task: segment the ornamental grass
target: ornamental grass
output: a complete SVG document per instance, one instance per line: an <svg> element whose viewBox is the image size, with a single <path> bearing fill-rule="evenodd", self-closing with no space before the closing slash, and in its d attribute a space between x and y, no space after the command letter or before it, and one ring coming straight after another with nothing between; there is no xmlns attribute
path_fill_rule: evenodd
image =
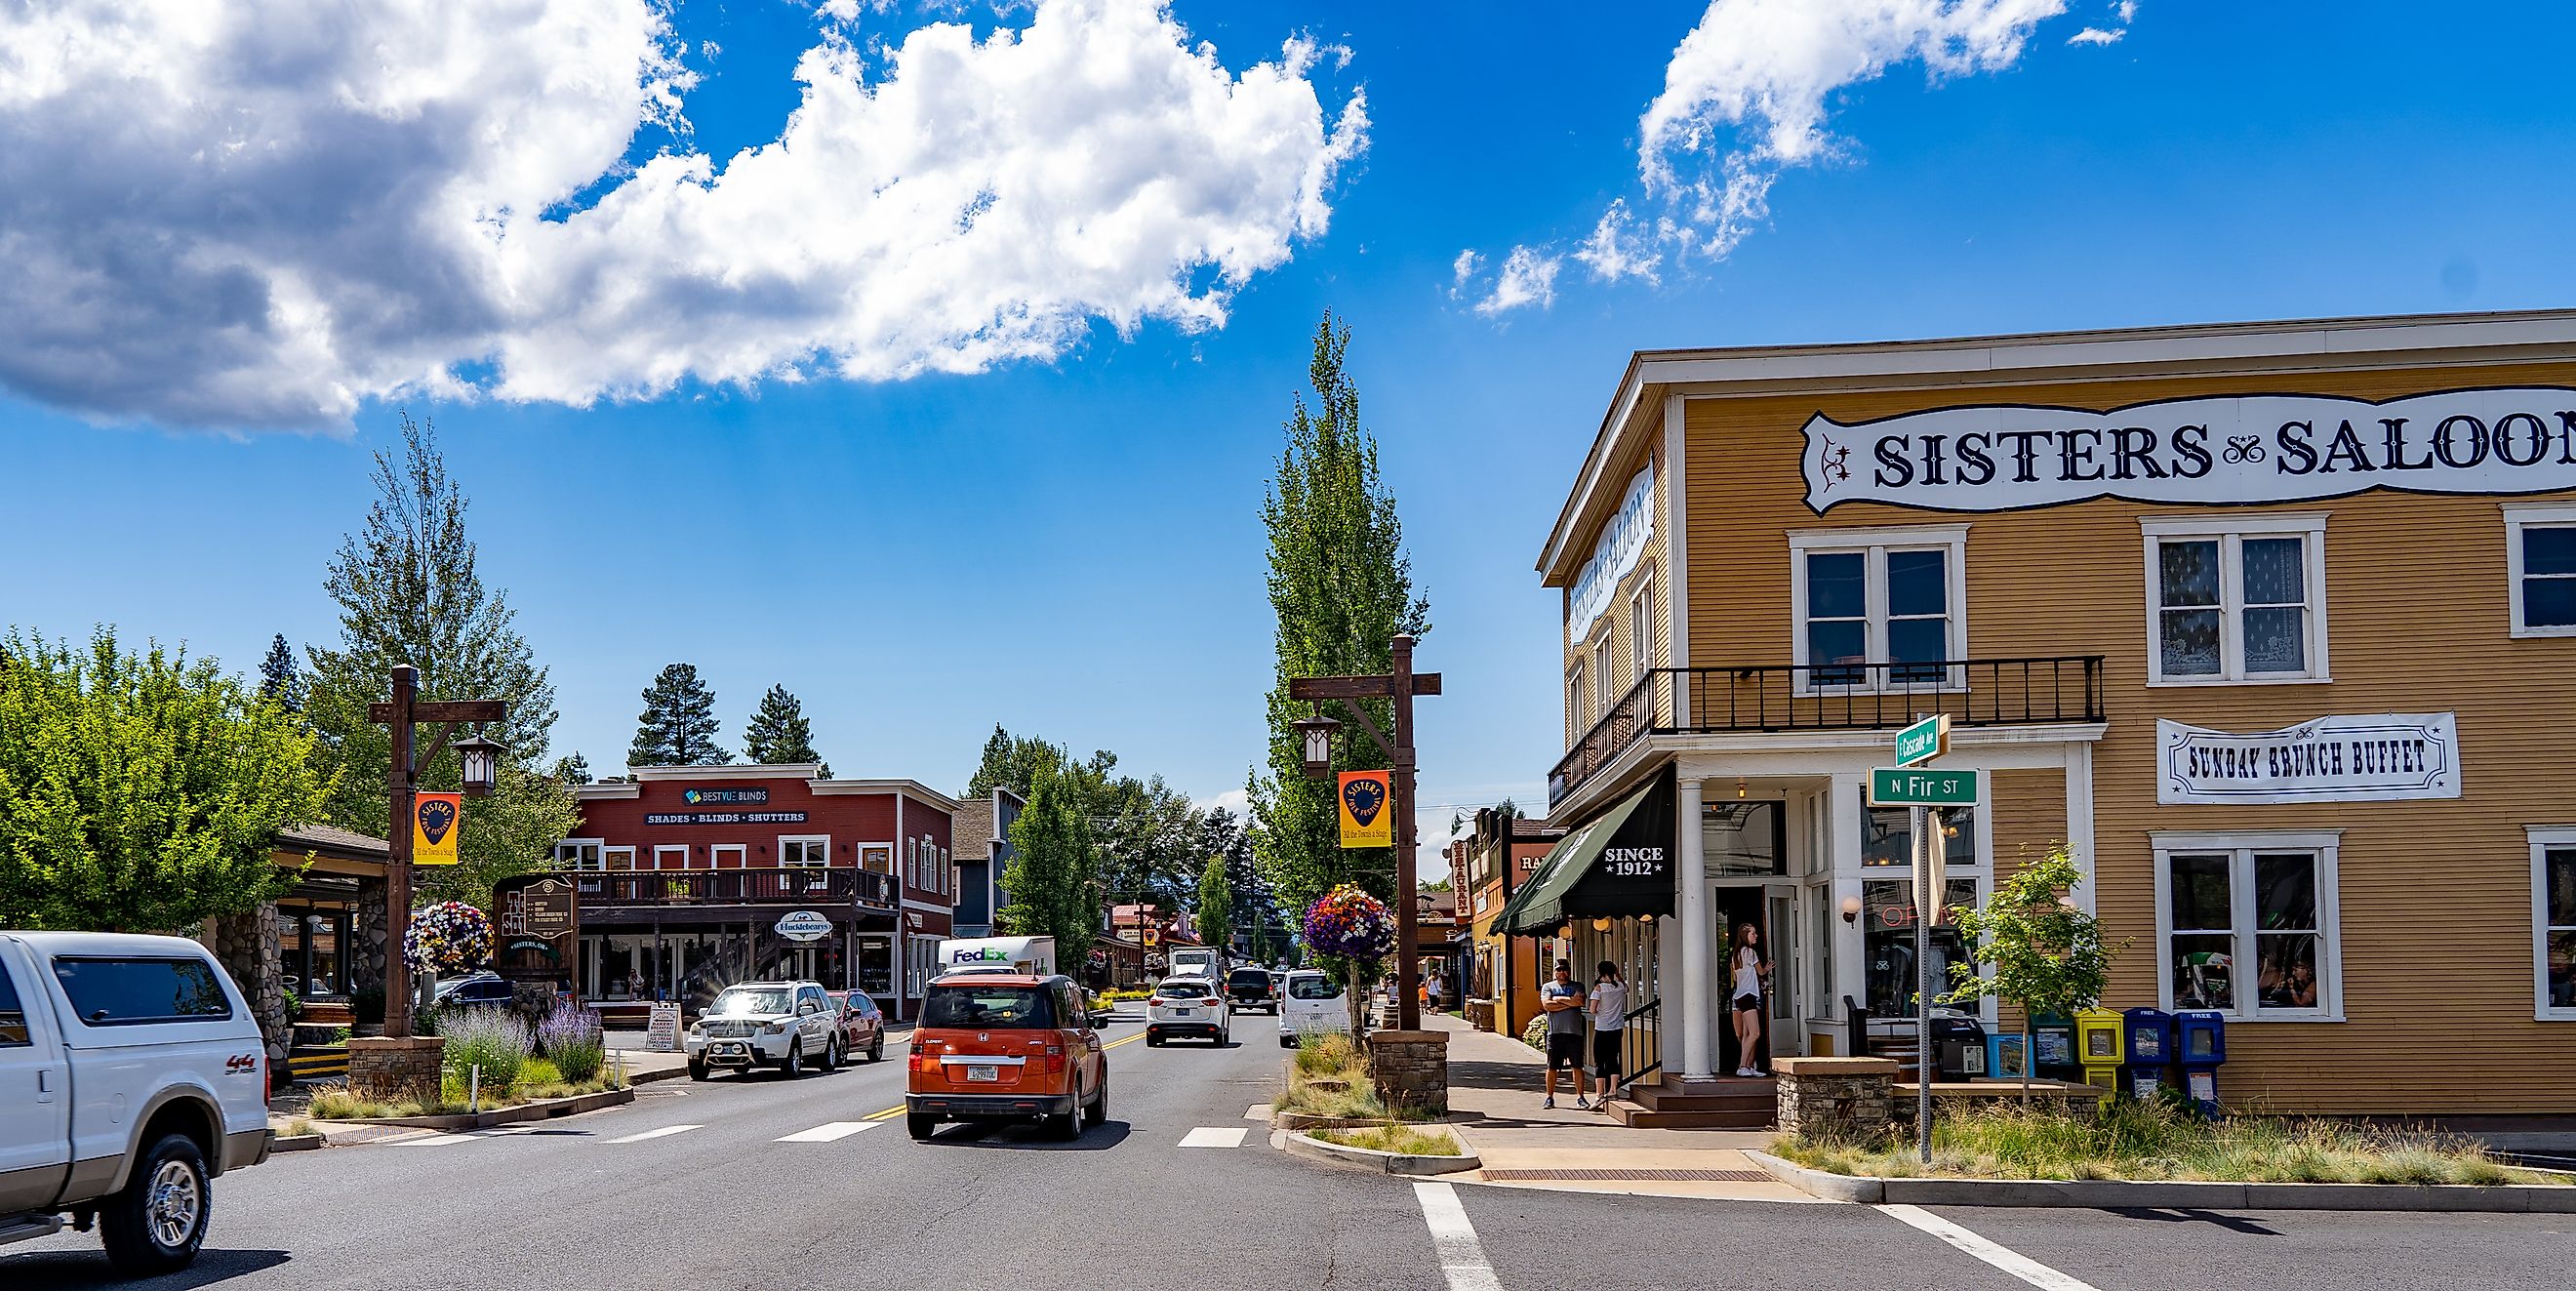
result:
<svg viewBox="0 0 2576 1291"><path fill-rule="evenodd" d="M2571 1176L2521 1169L2499 1162L2474 1143L2428 1132L2321 1120L2246 1115L2207 1120L2175 1100L2136 1101L2112 1100L2091 1118L2017 1104L1946 1111L1935 1119L1932 1163L1921 1163L1911 1129L1901 1126L1871 1141L1804 1140L1783 1136L1772 1147L1777 1156L1804 1166L1839 1174L1898 1178L1931 1176L2013 1180L2087 1180L2430 1184L2571 1184Z"/></svg>
<svg viewBox="0 0 2576 1291"><path fill-rule="evenodd" d="M1464 1149L1449 1131L1437 1127L1425 1129L1411 1125L1394 1125L1348 1129L1321 1129L1308 1132L1314 1137L1339 1145L1413 1156L1464 1156Z"/></svg>

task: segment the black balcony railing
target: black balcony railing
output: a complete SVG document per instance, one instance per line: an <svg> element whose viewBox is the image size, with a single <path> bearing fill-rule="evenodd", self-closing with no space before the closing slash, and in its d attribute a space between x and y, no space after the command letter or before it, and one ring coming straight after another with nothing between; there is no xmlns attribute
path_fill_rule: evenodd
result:
<svg viewBox="0 0 2576 1291"><path fill-rule="evenodd" d="M1957 726L1983 726L2104 721L2103 655L1896 662L1845 661L1828 664L1652 669L1577 741L1549 776L1551 807L1646 736L1660 734L1900 728L1927 713L1946 713Z"/></svg>
<svg viewBox="0 0 2576 1291"><path fill-rule="evenodd" d="M575 873L577 900L585 907L668 905L761 904L849 904L886 909L896 906L892 876L868 870L805 868L749 868L743 869Z"/></svg>

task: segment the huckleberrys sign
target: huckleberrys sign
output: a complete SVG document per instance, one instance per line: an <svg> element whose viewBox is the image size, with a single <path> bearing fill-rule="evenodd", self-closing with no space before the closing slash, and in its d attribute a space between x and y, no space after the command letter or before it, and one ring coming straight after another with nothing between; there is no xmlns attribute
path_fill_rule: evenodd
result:
<svg viewBox="0 0 2576 1291"><path fill-rule="evenodd" d="M2454 714L2334 715L2280 730L2246 734L2223 732L2160 719L2157 725L2159 758L2158 799L2160 803L2277 803L2458 798L2461 790Z"/></svg>
<svg viewBox="0 0 2576 1291"><path fill-rule="evenodd" d="M1619 510L1604 527L1592 556L1578 572L1568 599L1567 636L1569 643L1580 643L1593 623L1608 609L1618 582L1636 569L1652 532L1653 469L1650 465L1632 479Z"/></svg>
<svg viewBox="0 0 2576 1291"><path fill-rule="evenodd" d="M1844 426L1819 413L1804 426L1806 502L1819 515L1841 502L1870 501L1945 511L2002 511L2112 497L2148 503L2239 504L2330 498L2382 487L2428 493L2508 495L2576 488L2576 388L2526 387L2458 390L2375 402L2336 396L2296 395L2219 396L2141 403L2101 413L2055 407L1992 405L1942 409Z"/></svg>

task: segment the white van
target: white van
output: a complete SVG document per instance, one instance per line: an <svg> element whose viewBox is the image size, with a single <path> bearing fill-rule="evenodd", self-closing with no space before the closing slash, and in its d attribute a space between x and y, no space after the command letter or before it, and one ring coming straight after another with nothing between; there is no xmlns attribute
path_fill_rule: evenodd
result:
<svg viewBox="0 0 2576 1291"><path fill-rule="evenodd" d="M1283 1047L1295 1047L1304 1034L1350 1033L1349 1010L1344 985L1323 972L1309 969L1288 971L1280 1003L1280 1042Z"/></svg>
<svg viewBox="0 0 2576 1291"><path fill-rule="evenodd" d="M1167 977L1195 976L1204 978L1213 983L1222 980L1222 954L1218 949L1205 947L1172 948L1167 955Z"/></svg>

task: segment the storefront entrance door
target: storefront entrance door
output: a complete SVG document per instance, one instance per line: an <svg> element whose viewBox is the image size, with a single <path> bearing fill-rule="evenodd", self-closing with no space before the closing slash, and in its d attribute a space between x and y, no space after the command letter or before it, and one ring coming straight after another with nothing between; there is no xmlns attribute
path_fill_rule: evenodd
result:
<svg viewBox="0 0 2576 1291"><path fill-rule="evenodd" d="M1716 1071L1723 1078L1748 1065L1768 1071L1773 1058L1804 1053L1803 1029L1798 1015L1796 888L1792 883L1717 882L1711 896L1717 945L1711 959L1716 975L1710 994L1713 1015L1709 1022L1718 1038ZM1749 924L1755 931L1754 947L1767 973L1756 973L1761 1023L1751 1062L1747 1064L1737 1035L1735 1003L1739 994L1736 949L1741 929Z"/></svg>

